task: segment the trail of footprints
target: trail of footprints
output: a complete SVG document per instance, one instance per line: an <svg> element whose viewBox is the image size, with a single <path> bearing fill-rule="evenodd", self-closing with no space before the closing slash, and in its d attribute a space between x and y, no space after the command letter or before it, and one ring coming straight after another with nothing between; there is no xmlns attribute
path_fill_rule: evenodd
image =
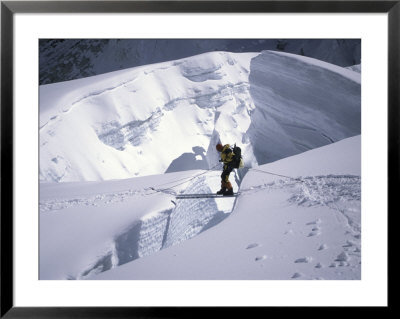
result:
<svg viewBox="0 0 400 319"><path fill-rule="evenodd" d="M361 251L357 243L349 240L343 245L343 251L331 262L329 266L330 268L343 267L350 266L349 260L351 255L359 255ZM316 219L316 220L306 223L306 225L311 227L306 237L310 237L319 236L321 233L321 219ZM318 261L314 258L310 256L306 256L295 259L293 262L297 264L311 263L315 261L315 268L318 269L326 267L327 266ZM258 243L251 243L245 248L248 250L263 246ZM320 252L328 249L328 245L324 243L318 245L317 251ZM253 259L257 262L268 259L267 255L258 255ZM291 279L299 279L305 276L300 272L295 272L291 277ZM294 230L290 229L284 232L285 235L292 235ZM360 235L353 236L358 239L360 238ZM324 279L320 277L314 278L318 280ZM288 225L292 224L292 222L287 222Z"/></svg>

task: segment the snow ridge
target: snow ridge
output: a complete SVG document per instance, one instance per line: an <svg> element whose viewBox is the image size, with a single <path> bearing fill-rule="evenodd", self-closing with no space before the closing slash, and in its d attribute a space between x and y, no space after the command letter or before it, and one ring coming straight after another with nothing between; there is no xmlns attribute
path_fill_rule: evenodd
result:
<svg viewBox="0 0 400 319"><path fill-rule="evenodd" d="M361 129L360 102L360 73L309 58L269 51L259 53L246 53L212 52L185 59L134 68L94 77L40 87L41 127L40 180L49 182L94 181L135 177L179 170L177 163L185 163L183 170L209 168L216 156L215 145L218 141L231 144L236 143L242 148L245 164L250 167L274 161L359 134ZM171 144L177 137L180 142ZM194 149L204 151L199 155Z"/></svg>
<svg viewBox="0 0 400 319"><path fill-rule="evenodd" d="M208 150L202 167L209 164L209 150L216 151L211 145L216 140L223 139L227 142L241 142L248 158L252 162L252 152L250 142L242 139L249 125L249 112L254 108L249 92L248 77L250 60L259 53L234 54L223 52L214 52L191 58L121 71L100 76L63 83L42 86L40 91L41 103L41 162L40 177L41 181L55 182L117 179L163 173L168 170L173 162L186 154L192 154L193 147ZM194 159L188 162L186 169L199 169L198 161ZM177 136L181 137L179 144L170 145L169 141ZM234 128L226 130L230 122L234 122ZM79 144L70 145L72 140L80 140ZM169 152L164 151L168 144Z"/></svg>
<svg viewBox="0 0 400 319"><path fill-rule="evenodd" d="M68 40L44 40L39 42L40 56L40 84L44 84L69 80L117 70L139 65L144 65L162 61L173 60L215 50L241 52L258 52L262 50L281 50L293 53L302 54L342 66L360 63L360 40L343 40L327 39L322 41L318 39L290 39L286 40L276 39L179 39L146 39L142 40L116 39L109 40L105 39L95 40L70 39Z"/></svg>

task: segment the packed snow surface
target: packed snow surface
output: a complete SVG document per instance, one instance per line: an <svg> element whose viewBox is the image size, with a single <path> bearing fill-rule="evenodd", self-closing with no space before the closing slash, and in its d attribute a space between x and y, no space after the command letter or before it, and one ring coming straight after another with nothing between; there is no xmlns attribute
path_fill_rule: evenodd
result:
<svg viewBox="0 0 400 319"><path fill-rule="evenodd" d="M40 180L46 182L96 181L118 179L194 169L205 169L214 167L218 162L215 145L219 141L231 144L236 143L243 149L245 166L260 165L359 134L361 125L360 108L360 74L332 64L291 54L266 51L260 53L244 53L212 52L185 59L133 68L77 80L40 86Z"/></svg>

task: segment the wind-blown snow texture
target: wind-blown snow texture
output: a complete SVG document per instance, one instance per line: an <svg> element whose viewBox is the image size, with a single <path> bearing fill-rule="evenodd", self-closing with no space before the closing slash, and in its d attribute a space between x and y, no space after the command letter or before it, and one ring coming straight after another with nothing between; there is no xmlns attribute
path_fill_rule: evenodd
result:
<svg viewBox="0 0 400 319"><path fill-rule="evenodd" d="M214 145L220 140L224 143L238 143L243 150L245 166L263 164L352 136L360 133L360 74L346 69L316 60L288 54L266 51L260 54L256 53L235 54L224 52L215 52L180 60L126 70L84 79L40 87L40 180L52 182L109 180L190 169L203 169L213 167L218 161ZM179 143L170 143L178 139Z"/></svg>
<svg viewBox="0 0 400 319"><path fill-rule="evenodd" d="M320 61L291 54L265 51L260 53L213 52L179 60L134 68L93 77L40 87L40 279L361 279L360 166L360 73ZM219 189L221 168L214 145L220 140L225 143L237 142L243 151L246 167L231 174L233 188L241 194L235 198L188 199L178 200L173 195L183 193L213 193Z"/></svg>

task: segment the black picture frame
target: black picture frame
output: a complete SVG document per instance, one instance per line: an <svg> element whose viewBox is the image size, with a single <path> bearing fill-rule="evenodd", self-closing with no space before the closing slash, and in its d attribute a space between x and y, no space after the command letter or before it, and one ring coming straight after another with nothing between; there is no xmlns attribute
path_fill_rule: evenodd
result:
<svg viewBox="0 0 400 319"><path fill-rule="evenodd" d="M399 130L400 54L400 1L371 1L367 0L345 1L282 1L273 1L1 1L1 282L1 318L151 318L171 318L199 316L234 316L239 314L236 308L202 308L158 307L154 308L140 307L40 307L27 308L14 306L13 275L13 161L13 54L13 21L15 13L89 13L158 12L162 13L237 12L255 13L259 12L282 13L300 12L305 13L388 13L388 19L388 161L388 219L395 208L395 199L399 183ZM278 308L254 307L244 310L247 317L270 313ZM300 307L296 309L297 315L306 315L309 309ZM342 311L336 307L328 310L338 314ZM388 298L388 306L380 309L390 309L391 302ZM388 247L390 242L391 231L389 232Z"/></svg>

